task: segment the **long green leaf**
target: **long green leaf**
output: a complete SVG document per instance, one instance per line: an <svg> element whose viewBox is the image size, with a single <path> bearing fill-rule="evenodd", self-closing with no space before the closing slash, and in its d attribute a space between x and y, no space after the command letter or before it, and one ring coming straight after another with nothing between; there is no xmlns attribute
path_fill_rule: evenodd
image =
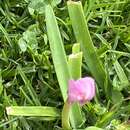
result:
<svg viewBox="0 0 130 130"><path fill-rule="evenodd" d="M68 81L71 77L69 72L68 67L66 56L63 44L60 33L58 27L56 19L52 9L50 5L46 6L46 19L47 31L49 39L50 47L52 54L53 61L54 65L58 80L60 86L64 101L66 100L67 96L67 91Z"/></svg>
<svg viewBox="0 0 130 130"><path fill-rule="evenodd" d="M21 107L17 106L10 106L12 107L8 107L6 108L7 112L8 115L19 116L47 116L45 117L49 116L54 117L58 117L60 115L57 109L52 107L47 107L43 106L45 107L39 106L19 106Z"/></svg>

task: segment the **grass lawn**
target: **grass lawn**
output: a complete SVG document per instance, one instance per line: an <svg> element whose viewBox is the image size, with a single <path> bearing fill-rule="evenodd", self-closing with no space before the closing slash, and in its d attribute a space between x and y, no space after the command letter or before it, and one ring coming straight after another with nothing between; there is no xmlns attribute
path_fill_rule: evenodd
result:
<svg viewBox="0 0 130 130"><path fill-rule="evenodd" d="M0 130L130 130L130 0L82 0L78 1L54 0L0 0ZM68 82L72 79L77 80L87 76L91 77L95 80L96 92L95 97L89 102L82 106L78 103L74 103L69 110L69 114L68 121L71 128L69 129L62 128L62 123L67 121L67 111L63 114L62 110L68 100Z"/></svg>

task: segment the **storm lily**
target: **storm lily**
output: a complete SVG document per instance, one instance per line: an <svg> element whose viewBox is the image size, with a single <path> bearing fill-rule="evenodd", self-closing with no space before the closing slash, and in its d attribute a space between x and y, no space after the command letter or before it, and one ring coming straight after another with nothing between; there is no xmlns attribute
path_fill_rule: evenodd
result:
<svg viewBox="0 0 130 130"><path fill-rule="evenodd" d="M86 78L82 78L78 80L69 80L68 93L68 101L69 103L73 103L77 102L81 104L82 105L84 105L86 102L91 100L95 95L95 82L93 78L89 77L84 77Z"/></svg>
<svg viewBox="0 0 130 130"><path fill-rule="evenodd" d="M62 128L65 130L72 130L72 129L69 122L69 114L71 107L73 103L78 103L82 106L83 105L92 99L95 95L95 82L93 78L89 77L84 77L86 78L82 78L77 80L69 80L68 87L68 98L65 103L62 111Z"/></svg>

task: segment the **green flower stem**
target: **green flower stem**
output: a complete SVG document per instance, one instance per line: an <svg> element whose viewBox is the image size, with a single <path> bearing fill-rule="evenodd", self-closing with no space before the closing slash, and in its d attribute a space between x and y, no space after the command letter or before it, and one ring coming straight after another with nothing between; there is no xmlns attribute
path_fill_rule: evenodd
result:
<svg viewBox="0 0 130 130"><path fill-rule="evenodd" d="M70 127L69 117L71 106L71 105L68 101L67 99L63 107L62 114L62 126L63 130L72 130L71 125Z"/></svg>

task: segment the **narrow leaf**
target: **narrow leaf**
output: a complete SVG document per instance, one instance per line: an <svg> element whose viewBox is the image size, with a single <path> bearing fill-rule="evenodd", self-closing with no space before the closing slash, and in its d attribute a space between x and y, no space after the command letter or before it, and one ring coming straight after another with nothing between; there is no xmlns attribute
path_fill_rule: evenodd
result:
<svg viewBox="0 0 130 130"><path fill-rule="evenodd" d="M0 70L0 97L3 91L3 87L2 80L1 69Z"/></svg>
<svg viewBox="0 0 130 130"><path fill-rule="evenodd" d="M19 66L18 65L17 70L24 82L26 87L27 87L28 91L29 91L30 95L32 98L36 106L37 104L37 106L41 105L41 104L35 91L32 86L30 82L23 71L22 72L22 68Z"/></svg>
<svg viewBox="0 0 130 130"><path fill-rule="evenodd" d="M57 23L55 16L53 12L53 10L49 4L47 7L46 5L46 18L47 32L49 39L50 49L51 49L53 61L54 65L58 80L60 86L64 101L65 101L67 97L67 93L68 81L71 77L69 72L68 67L66 56L63 44L60 33Z"/></svg>
<svg viewBox="0 0 130 130"><path fill-rule="evenodd" d="M3 33L11 48L12 46L11 41L10 37L9 37L7 32L4 27L3 27L1 23L0 24L0 29Z"/></svg>
<svg viewBox="0 0 130 130"><path fill-rule="evenodd" d="M114 67L120 81L120 88L117 88L121 90L123 89L123 88L128 86L129 84L128 78L127 77L123 69L117 60L114 64Z"/></svg>
<svg viewBox="0 0 130 130"><path fill-rule="evenodd" d="M12 107L7 107L6 110L8 115L19 116L47 116L58 117L59 115L59 113L57 109L52 107L47 107L43 106L45 107L39 106L19 106L21 107L17 106L10 106Z"/></svg>

